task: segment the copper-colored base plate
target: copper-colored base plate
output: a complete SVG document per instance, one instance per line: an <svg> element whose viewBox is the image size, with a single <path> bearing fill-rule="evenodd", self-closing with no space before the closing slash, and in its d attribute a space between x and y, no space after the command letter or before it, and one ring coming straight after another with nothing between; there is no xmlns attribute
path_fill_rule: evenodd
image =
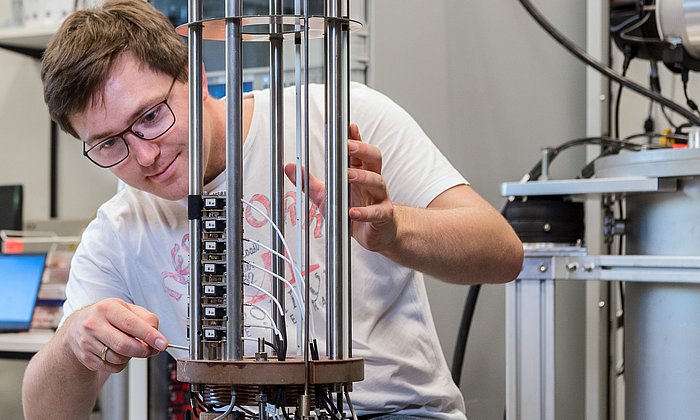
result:
<svg viewBox="0 0 700 420"><path fill-rule="evenodd" d="M239 361L218 361L186 360L182 359L177 361L177 379L181 382L197 384L252 385L292 385L305 383L305 368L303 358L299 357L288 357L286 361L269 360L265 361L257 361L253 358L249 358ZM358 382L364 379L364 359L351 358L342 360L333 360L323 359L316 361L309 361L309 384L334 384Z"/></svg>

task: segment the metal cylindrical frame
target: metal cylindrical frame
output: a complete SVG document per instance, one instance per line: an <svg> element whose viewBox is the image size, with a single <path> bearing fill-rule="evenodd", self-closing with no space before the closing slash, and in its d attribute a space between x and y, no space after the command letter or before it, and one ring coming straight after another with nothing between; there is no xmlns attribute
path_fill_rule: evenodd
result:
<svg viewBox="0 0 700 420"><path fill-rule="evenodd" d="M226 217L226 339L224 352L213 356L204 352L201 333L202 327L201 291L202 285L202 261L198 251L202 237L202 220L194 216L196 211L201 211L201 197L203 192L202 129L202 53L203 25L201 0L189 0L189 84L190 152L189 173L191 258L190 263L190 361L210 360L214 357L223 357L223 362L241 361L245 356L243 346L243 284L242 280L243 256L243 180L242 153L243 147L242 44L244 37L241 0L227 0L225 24L226 58L226 176L227 194ZM347 0L325 0L326 116L325 146L326 154L326 178L327 356L331 361L351 358L350 287L350 236L348 216L349 192L347 177L347 131L349 120L349 5ZM270 0L270 63L271 219L281 230L284 225L284 170L283 47L282 0ZM303 62L303 77L297 74L297 113L303 112L303 118L297 117L297 138L303 138L302 157L297 162L309 168L308 123L308 49L309 27L308 0L304 0L304 16L298 16L300 4L296 5L297 37L304 43L298 42L296 66ZM308 395L309 377L309 305L305 305L304 341L305 395ZM274 256L272 273L284 277L285 260ZM284 283L276 280L272 295L283 305L284 299ZM272 233L272 250L285 254L284 244L277 235ZM303 253L304 265L308 274L309 258L309 240L307 228ZM306 219L303 225L308 227L309 207L308 194L305 194L303 214ZM297 178L308 192L309 180L298 169ZM275 309L277 325L284 325L284 314ZM308 303L309 287L306 281L304 295Z"/></svg>

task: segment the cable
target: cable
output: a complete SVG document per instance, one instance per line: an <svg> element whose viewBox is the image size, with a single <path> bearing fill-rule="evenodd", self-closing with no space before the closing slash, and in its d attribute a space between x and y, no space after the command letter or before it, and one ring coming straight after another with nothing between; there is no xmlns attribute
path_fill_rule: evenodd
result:
<svg viewBox="0 0 700 420"><path fill-rule="evenodd" d="M350 410L352 417L353 420L358 420L353 404L350 398L349 391L348 393L347 387L344 387L344 391L346 399L348 403L348 406Z"/></svg>
<svg viewBox="0 0 700 420"><path fill-rule="evenodd" d="M647 44L666 45L670 45L670 43L665 40L652 38L645 38L634 36L627 35L631 32L641 27L648 21L651 16L651 12L648 12L644 17L633 25L619 33L621 39L635 43ZM637 15L632 18L636 19Z"/></svg>
<svg viewBox="0 0 700 420"><path fill-rule="evenodd" d="M283 235L276 224L272 220L266 213L254 205L250 202L242 198L241 201L257 212L264 217L275 231L278 237L281 241L285 249L289 252L291 252L291 248L288 245Z"/></svg>
<svg viewBox="0 0 700 420"><path fill-rule="evenodd" d="M697 104L689 97L688 92L688 88L689 72L687 69L683 69L681 73L682 80L683 86L683 90L686 101L687 106L693 111L700 114Z"/></svg>
<svg viewBox="0 0 700 420"><path fill-rule="evenodd" d="M272 343L266 340L264 340L265 345L266 345L276 352L278 352L278 350L276 346ZM256 342L259 341L255 338L251 337L242 337L242 340L247 341L252 341Z"/></svg>
<svg viewBox="0 0 700 420"><path fill-rule="evenodd" d="M634 82L622 76L604 64L598 61L584 50L579 47L566 37L549 23L545 17L531 4L529 0L518 0L535 21L552 37L561 45L571 53L584 62L605 76L622 84L626 87L655 101L665 106L683 116L690 122L695 125L700 125L700 116L694 114L675 102Z"/></svg>
<svg viewBox="0 0 700 420"><path fill-rule="evenodd" d="M622 84L619 84L616 98L615 103L614 111L615 131L615 137L620 139L620 108L622 92L624 87ZM632 54L629 47L625 47L624 60L622 70L622 77L625 77L632 59Z"/></svg>
<svg viewBox="0 0 700 420"><path fill-rule="evenodd" d="M480 284L475 284L470 286L464 306L462 317L460 324L453 358L452 369L452 379L459 388L461 380L461 375L466 348L470 330L478 298L481 286Z"/></svg>
<svg viewBox="0 0 700 420"><path fill-rule="evenodd" d="M651 90L661 94L661 87L659 75L657 62L654 60L650 60L650 72L649 76L650 80L650 86ZM671 119L666 111L666 109L663 105L659 105L662 113L668 124L675 130L677 126ZM650 101L653 103L655 101Z"/></svg>
<svg viewBox="0 0 700 420"><path fill-rule="evenodd" d="M235 405L236 397L236 393L235 386L231 386L231 402L228 408L225 412L213 419L214 420L222 420L226 418L233 410Z"/></svg>
<svg viewBox="0 0 700 420"><path fill-rule="evenodd" d="M280 303L277 298L276 298L270 293L264 289L259 286L249 282L245 281L244 280L243 284L254 288L260 291L269 297L273 302L276 306L280 314L284 315L284 311Z"/></svg>
<svg viewBox="0 0 700 420"><path fill-rule="evenodd" d="M299 313L299 320L302 321L305 319L304 312L305 304L298 295L298 290L294 287L285 279L277 274L255 264L247 263L270 274L279 279L289 286L295 296L297 304L297 309ZM284 248L291 253L291 249L288 245L283 235L280 231L278 227L266 213L245 199L241 198L241 201L249 207L257 212L267 220L275 231L283 245ZM287 340L279 343L280 351L278 354L283 359L286 354L286 346ZM299 272L300 282L304 283L303 277ZM281 317L282 322L285 322L285 316ZM284 329L285 339L286 337L286 325ZM294 267L293 260L292 258L292 267Z"/></svg>
<svg viewBox="0 0 700 420"><path fill-rule="evenodd" d="M294 288L288 280L281 276L255 263L249 262L244 260L244 263L260 270L278 279L283 282L292 290L294 299L297 304L300 319L304 320L304 318L301 312L305 304L298 295L298 291Z"/></svg>
<svg viewBox="0 0 700 420"><path fill-rule="evenodd" d="M294 271L296 276L300 279L301 287L304 287L304 283L305 279L302 273L294 262L294 261L282 254L276 251L259 241L249 238L245 238L242 240L251 242L263 248L286 261Z"/></svg>
<svg viewBox="0 0 700 420"><path fill-rule="evenodd" d="M597 136L595 137L587 137L570 140L552 149L549 158L550 164L561 152L571 147L581 145L592 145L611 146L620 150L621 148L635 150L642 150L643 146L626 140L621 140L605 136ZM540 159L536 165L529 171L523 179L525 181L538 180L542 172L542 160ZM648 135L646 132L644 135Z"/></svg>
<svg viewBox="0 0 700 420"><path fill-rule="evenodd" d="M255 308L259 310L270 320L271 324L269 327L264 325L249 325L251 326L265 328L272 328L276 335L282 339L282 334L278 328L276 323L274 319L266 309L257 304L244 304L244 306L250 306Z"/></svg>

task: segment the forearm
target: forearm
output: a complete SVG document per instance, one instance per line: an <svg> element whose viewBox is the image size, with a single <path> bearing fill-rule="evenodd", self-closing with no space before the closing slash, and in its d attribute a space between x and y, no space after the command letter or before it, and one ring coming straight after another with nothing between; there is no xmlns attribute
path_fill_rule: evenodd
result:
<svg viewBox="0 0 700 420"><path fill-rule="evenodd" d="M50 418L65 419L83 419L88 418L93 408L100 389L109 374L104 372L100 373L90 371L74 357L63 341L64 329L60 329L47 345L32 358L25 372L22 387L22 400L25 419L29 420Z"/></svg>
<svg viewBox="0 0 700 420"><path fill-rule="evenodd" d="M390 247L380 251L383 255L400 264L420 271L450 283L466 284L471 283L500 283L509 281L515 278L520 270L522 262L522 245L506 221L493 208L480 206L470 206L451 208L416 208L398 205L394 205L394 217L396 221L396 239Z"/></svg>

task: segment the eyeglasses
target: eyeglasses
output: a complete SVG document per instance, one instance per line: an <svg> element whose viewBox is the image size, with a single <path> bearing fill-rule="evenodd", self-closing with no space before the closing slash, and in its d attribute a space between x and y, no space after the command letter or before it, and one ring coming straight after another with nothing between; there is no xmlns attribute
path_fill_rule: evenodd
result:
<svg viewBox="0 0 700 420"><path fill-rule="evenodd" d="M129 155L129 148L128 143L124 137L125 134L131 133L143 140L149 141L157 139L166 133L175 123L176 119L174 114L167 101L177 78L174 78L166 95L163 100L146 111L124 130L117 134L108 138L98 141L94 144L88 144L83 141L83 155L97 165L103 168L110 168L124 161Z"/></svg>

